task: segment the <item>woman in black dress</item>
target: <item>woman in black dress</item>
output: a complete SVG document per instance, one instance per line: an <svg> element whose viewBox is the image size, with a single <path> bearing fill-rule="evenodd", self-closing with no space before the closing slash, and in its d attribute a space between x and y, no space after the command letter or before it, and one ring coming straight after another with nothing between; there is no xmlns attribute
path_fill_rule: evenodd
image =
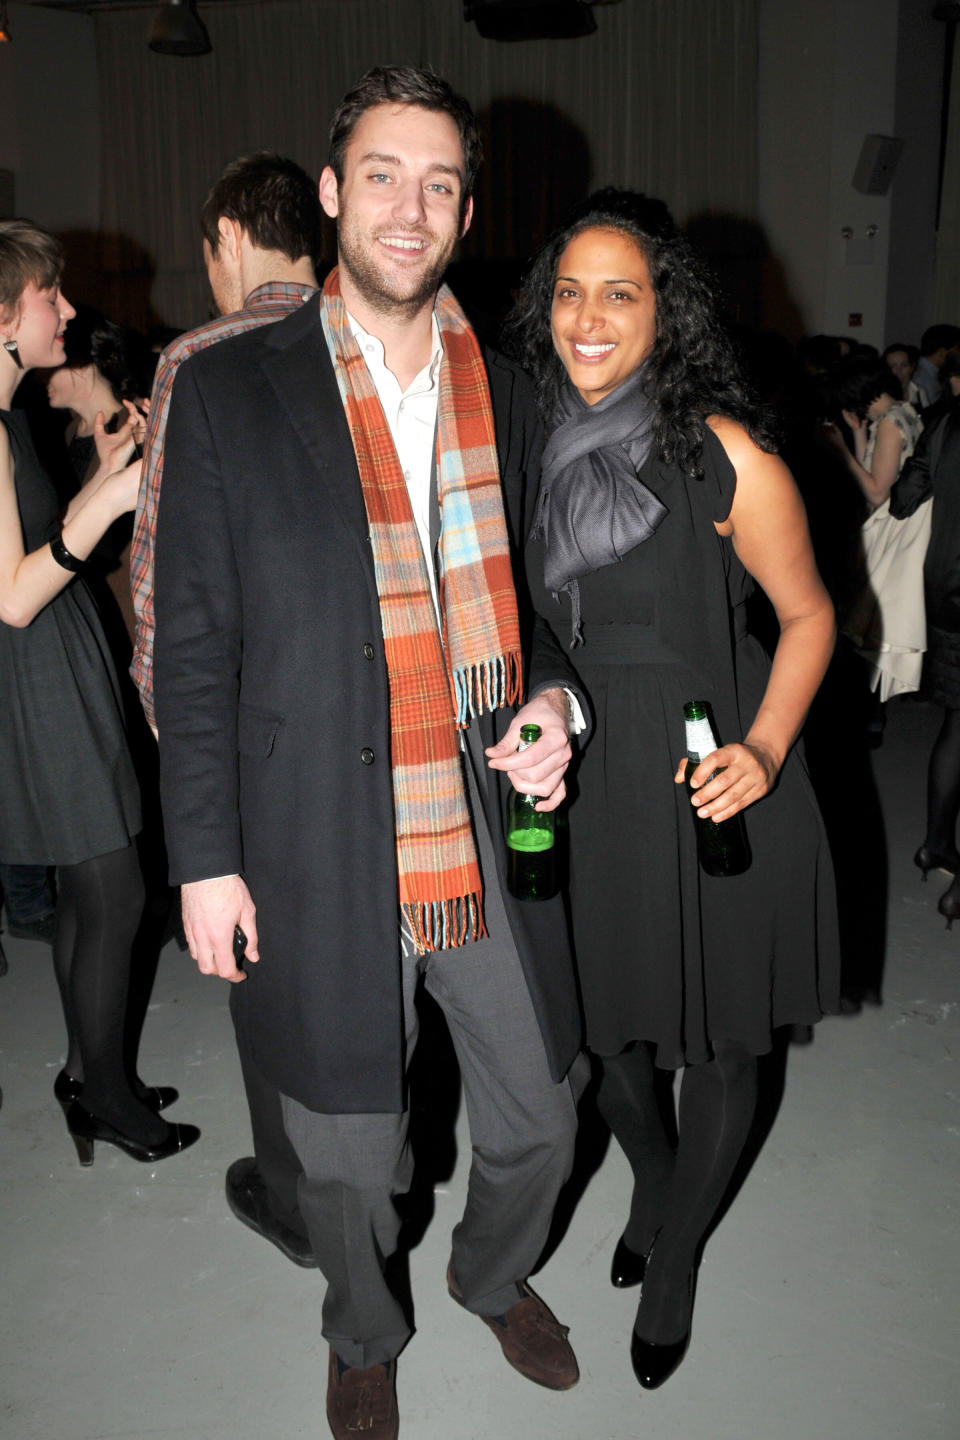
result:
<svg viewBox="0 0 960 1440"><path fill-rule="evenodd" d="M23 413L10 409L14 393L28 370L62 365L65 327L74 311L60 291L62 256L58 242L26 221L0 221L0 694L0 860L56 866L58 895L54 960L68 1032L68 1059L54 1086L82 1163L91 1164L96 1139L117 1145L138 1160L153 1162L188 1146L199 1136L195 1126L167 1124L157 1112L177 1098L174 1090L145 1088L125 1071L124 1042L131 948L143 905L143 886L134 838L141 825L138 786L127 747L117 683L96 608L78 572L109 524L136 504L139 464L120 469L132 446L133 418L115 437L102 440L105 461L60 517L54 486L37 460Z"/></svg>
<svg viewBox="0 0 960 1440"><path fill-rule="evenodd" d="M835 641L832 608L815 569L802 504L718 323L705 273L661 202L627 192L604 191L590 197L535 261L508 333L535 380L550 435L525 559L534 607L569 645L596 722L582 755L570 814L572 915L589 1048L602 1059L599 1106L631 1163L635 1179L629 1220L613 1260L614 1285L644 1283L630 1349L636 1374L646 1389L660 1384L679 1365L688 1343L699 1252L743 1153L755 1112L758 1056L770 1049L775 1027L811 1023L836 1006L839 970L831 868L819 813L794 745ZM744 810L753 858L747 873L726 879L707 876L698 866L694 826L704 815L721 822ZM693 773L693 802L684 788L684 701L708 700L723 743ZM749 631L746 604L754 578L769 596L781 628L773 666ZM675 1150L656 1104L655 1069L683 1069Z"/></svg>

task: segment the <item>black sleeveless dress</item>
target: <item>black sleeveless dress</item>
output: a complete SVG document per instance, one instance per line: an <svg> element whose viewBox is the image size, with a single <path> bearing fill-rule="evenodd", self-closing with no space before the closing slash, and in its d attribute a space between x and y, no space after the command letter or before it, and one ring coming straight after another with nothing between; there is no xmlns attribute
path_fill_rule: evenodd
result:
<svg viewBox="0 0 960 1440"><path fill-rule="evenodd" d="M141 827L139 788L126 741L119 689L97 608L82 580L73 580L23 629L0 623L0 860L6 863L73 864L125 846ZM25 549L29 553L58 534L59 504L54 486L36 456L24 413L0 410L0 421L8 432L14 462L17 499Z"/></svg>
<svg viewBox="0 0 960 1440"><path fill-rule="evenodd" d="M763 648L747 631L745 603L753 585L731 546L713 527L731 511L736 475L718 439L708 430L703 453L704 478L693 480L652 456L639 474L669 511L656 533L621 560L579 579L584 643L569 653L592 703L595 725L573 778L569 815L572 918L588 1045L598 1054L616 1054L634 1040L653 1042L658 1065L669 1068L709 1060L717 1040L737 1040L755 1055L768 1051L775 1027L811 1023L838 1008L839 956L833 877L826 837L804 764L794 748L773 792L744 812L753 862L742 876L713 879L698 867L693 812L685 789L672 778L685 751L684 701L709 700L722 743L743 738L760 704L771 664ZM543 542L530 540L525 551L531 601L565 646L571 641L570 607L565 595L556 601L543 584Z"/></svg>

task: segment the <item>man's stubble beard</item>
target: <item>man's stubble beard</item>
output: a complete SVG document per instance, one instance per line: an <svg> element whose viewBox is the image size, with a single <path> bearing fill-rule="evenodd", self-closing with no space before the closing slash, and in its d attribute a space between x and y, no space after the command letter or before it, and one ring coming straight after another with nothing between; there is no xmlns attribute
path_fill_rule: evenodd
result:
<svg viewBox="0 0 960 1440"><path fill-rule="evenodd" d="M432 305L450 260L456 241L454 236L443 250L435 250L433 262L419 274L415 290L398 293L390 289L384 271L379 268L374 257L363 246L367 236L352 225L348 216L341 213L338 229L338 262L347 273L363 300L378 314L391 317L412 318L428 304ZM436 236L431 232L419 232L432 244L436 243ZM371 242L374 247L378 243L375 236Z"/></svg>

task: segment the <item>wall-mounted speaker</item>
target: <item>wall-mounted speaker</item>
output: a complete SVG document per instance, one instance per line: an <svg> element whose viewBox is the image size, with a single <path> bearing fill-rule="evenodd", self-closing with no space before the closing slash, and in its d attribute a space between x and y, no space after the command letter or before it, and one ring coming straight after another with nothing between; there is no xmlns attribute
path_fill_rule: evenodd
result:
<svg viewBox="0 0 960 1440"><path fill-rule="evenodd" d="M864 139L852 181L853 188L866 195L885 195L893 180L904 142L898 138L869 133Z"/></svg>

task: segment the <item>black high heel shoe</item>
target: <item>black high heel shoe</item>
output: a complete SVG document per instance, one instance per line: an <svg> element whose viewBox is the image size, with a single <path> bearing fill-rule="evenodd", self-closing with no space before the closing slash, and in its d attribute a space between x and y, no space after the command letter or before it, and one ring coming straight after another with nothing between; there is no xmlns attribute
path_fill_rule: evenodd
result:
<svg viewBox="0 0 960 1440"><path fill-rule="evenodd" d="M184 1150L196 1142L200 1135L199 1129L191 1124L167 1123L169 1133L166 1139L157 1146L147 1146L122 1133L84 1108L79 1101L73 1100L66 1109L67 1126L75 1145L81 1166L92 1166L94 1159L94 1141L99 1140L115 1145L136 1160L145 1163L154 1163Z"/></svg>
<svg viewBox="0 0 960 1440"><path fill-rule="evenodd" d="M913 862L922 872L922 880L926 883L928 871L932 869L939 869L954 875L960 870L960 853L955 848L945 851L938 851L923 844L918 849L913 858Z"/></svg>
<svg viewBox="0 0 960 1440"><path fill-rule="evenodd" d="M179 1092L173 1087L137 1085L134 1090L135 1098L157 1114L179 1100ZM83 1083L62 1070L56 1077L54 1085L54 1094L65 1115L71 1102L82 1099Z"/></svg>
<svg viewBox="0 0 960 1440"><path fill-rule="evenodd" d="M950 886L938 899L937 906L939 913L946 918L946 927L949 932L955 919L960 918L960 881L956 876Z"/></svg>
<svg viewBox="0 0 960 1440"><path fill-rule="evenodd" d="M690 1342L692 1324L678 1340L665 1344L645 1341L633 1330L631 1338L631 1360L635 1376L642 1388L649 1390L658 1388L677 1370L685 1355ZM691 1269L687 1281L692 1315L696 1271Z"/></svg>
<svg viewBox="0 0 960 1440"><path fill-rule="evenodd" d="M610 1276L611 1284L617 1288L631 1288L641 1283L644 1277L650 1251L645 1254L633 1250L622 1235L617 1244L612 1258Z"/></svg>

